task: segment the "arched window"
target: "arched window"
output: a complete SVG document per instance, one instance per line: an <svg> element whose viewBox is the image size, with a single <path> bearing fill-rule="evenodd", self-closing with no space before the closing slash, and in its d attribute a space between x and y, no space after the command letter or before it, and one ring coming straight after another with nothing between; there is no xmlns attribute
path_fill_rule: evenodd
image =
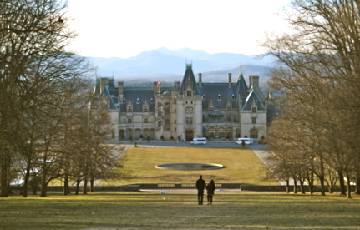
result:
<svg viewBox="0 0 360 230"><path fill-rule="evenodd" d="M236 128L236 136L237 138L241 137L241 129L240 128Z"/></svg>
<svg viewBox="0 0 360 230"><path fill-rule="evenodd" d="M209 136L211 137L215 137L215 128L214 127L210 127L209 130Z"/></svg>
<svg viewBox="0 0 360 230"><path fill-rule="evenodd" d="M218 135L221 137L225 137L226 132L225 134L225 128L221 127L218 129Z"/></svg>
<svg viewBox="0 0 360 230"><path fill-rule="evenodd" d="M192 114L193 112L193 108L189 106L188 105L185 109L185 113L188 114Z"/></svg>
<svg viewBox="0 0 360 230"><path fill-rule="evenodd" d="M258 130L255 128L254 128L250 130L250 137L253 138L258 138Z"/></svg>

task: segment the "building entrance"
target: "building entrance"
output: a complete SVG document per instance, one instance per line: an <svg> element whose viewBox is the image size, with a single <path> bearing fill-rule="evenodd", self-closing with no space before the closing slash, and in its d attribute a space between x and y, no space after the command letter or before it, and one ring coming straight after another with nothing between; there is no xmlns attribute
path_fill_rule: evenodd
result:
<svg viewBox="0 0 360 230"><path fill-rule="evenodd" d="M186 141L192 141L194 137L193 131L191 130L187 130L185 133L185 137Z"/></svg>

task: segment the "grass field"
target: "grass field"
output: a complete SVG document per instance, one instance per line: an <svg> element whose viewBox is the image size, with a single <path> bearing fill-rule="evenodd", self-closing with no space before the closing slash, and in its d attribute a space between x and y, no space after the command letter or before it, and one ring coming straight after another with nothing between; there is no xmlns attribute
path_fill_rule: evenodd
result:
<svg viewBox="0 0 360 230"><path fill-rule="evenodd" d="M19 196L8 198L0 198L0 230L25 229L29 230L45 229L86 229L90 230L143 229L279 229L360 229L360 197L355 195L352 199L347 199L336 194L326 196L277 193L235 193L217 192L214 197L214 203L210 206L206 205L198 206L196 200L196 192L173 193L169 192L164 194L156 193L114 193L92 194L78 196L70 195L66 197L52 194L48 198L33 197L23 198Z"/></svg>
<svg viewBox="0 0 360 230"><path fill-rule="evenodd" d="M213 179L217 182L232 182L269 185L270 184L277 184L277 180L269 181L263 181L268 171L264 165L252 151L248 149L238 148L209 148L187 147L158 147L148 148L141 147L137 148L131 148L126 151L127 159L125 167L134 171L134 178L128 181L119 181L102 184L107 185L111 184L150 183L176 182L178 183L195 182L201 173L206 181ZM183 162L206 163L214 163L223 165L227 168L215 170L186 171L158 169L154 167L159 164L172 163L185 163Z"/></svg>
<svg viewBox="0 0 360 230"><path fill-rule="evenodd" d="M352 199L347 199L336 194L327 194L327 196L313 195L277 193L216 191L213 205L197 205L196 189L191 190L166 190L164 194L157 191L148 192L118 193L92 193L85 195L74 195L64 196L58 193L50 193L47 198L32 196L24 198L19 195L13 195L7 198L0 197L0 230L25 229L29 230L46 229L73 229L96 230L135 229L284 229L360 229L360 196L354 194ZM208 180L213 179L217 182L234 182L260 184L270 184L261 180L268 171L251 150L239 148L235 149L225 148L183 148L161 147L157 148L130 148L127 152L128 160L124 166L135 171L136 177L124 183L149 182L195 182L200 173ZM189 162L216 163L226 165L226 169L199 171L156 170L155 164Z"/></svg>

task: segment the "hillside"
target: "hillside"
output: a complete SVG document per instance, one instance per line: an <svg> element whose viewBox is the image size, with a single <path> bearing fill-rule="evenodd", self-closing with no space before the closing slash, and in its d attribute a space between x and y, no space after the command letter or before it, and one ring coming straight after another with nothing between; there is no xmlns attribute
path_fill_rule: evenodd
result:
<svg viewBox="0 0 360 230"><path fill-rule="evenodd" d="M185 48L177 50L171 50L164 48L160 48L156 50L145 51L135 56L128 58L120 58L114 57L110 58L94 57L89 57L90 60L97 69L97 74L104 77L109 76L113 76L116 81L121 80L127 82L150 81L159 81L171 83L182 79L185 69L186 63L192 63L194 74L202 73L202 82L228 82L228 73L232 73L232 81L235 82L241 71L247 81L249 75L260 75L260 84L263 85L267 83L269 68L273 65L273 61L271 57L258 58L259 56L228 53L209 54L204 51Z"/></svg>

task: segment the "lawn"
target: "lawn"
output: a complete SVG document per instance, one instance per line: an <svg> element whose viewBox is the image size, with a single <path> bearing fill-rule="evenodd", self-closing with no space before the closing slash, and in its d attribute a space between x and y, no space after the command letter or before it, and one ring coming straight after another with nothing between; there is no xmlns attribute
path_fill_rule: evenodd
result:
<svg viewBox="0 0 360 230"><path fill-rule="evenodd" d="M206 181L213 179L217 182L221 183L232 182L238 183L263 184L261 185L277 184L276 180L270 181L263 181L268 171L264 165L251 150L242 148L222 148L176 147L134 147L128 149L126 153L127 159L125 163L125 167L134 171L134 178L128 181L119 181L108 183L102 183L105 185L117 184L146 183L162 183L166 182L177 183L195 182L201 173ZM158 169L154 167L159 164L172 163L185 163L191 162L196 163L214 163L223 165L227 168L214 170L187 171L177 170Z"/></svg>
<svg viewBox="0 0 360 230"><path fill-rule="evenodd" d="M100 229L104 230L127 229L261 229L359 229L360 223L360 197L356 195L351 199L347 199L336 194L331 194L327 196L277 193L249 193L240 192L236 193L220 192L215 193L213 205L197 205L195 192L176 193L166 192L165 194L144 192L134 193L100 193L76 196L75 195L63 196L52 194L48 198L33 197L23 198L19 196L15 196L8 198L0 198L0 229L4 230L23 229L86 229L90 230Z"/></svg>

